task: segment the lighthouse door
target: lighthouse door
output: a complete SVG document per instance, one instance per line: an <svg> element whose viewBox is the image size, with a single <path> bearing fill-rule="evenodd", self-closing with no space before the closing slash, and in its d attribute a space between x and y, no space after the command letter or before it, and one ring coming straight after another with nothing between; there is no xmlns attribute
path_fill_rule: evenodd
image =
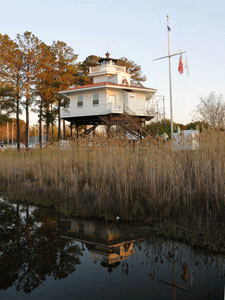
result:
<svg viewBox="0 0 225 300"><path fill-rule="evenodd" d="M115 96L117 95L110 95L109 98L109 102L112 103L112 107L114 111L119 111L120 109L120 103L118 97Z"/></svg>

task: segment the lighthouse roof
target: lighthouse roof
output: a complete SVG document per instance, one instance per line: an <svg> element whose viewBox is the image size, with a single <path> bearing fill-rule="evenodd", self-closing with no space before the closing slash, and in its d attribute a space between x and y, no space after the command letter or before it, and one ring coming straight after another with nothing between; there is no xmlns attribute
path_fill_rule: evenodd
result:
<svg viewBox="0 0 225 300"><path fill-rule="evenodd" d="M98 82L100 83L95 83L87 85L76 87L70 88L66 90L60 91L59 94L65 94L73 92L90 90L98 88L110 88L125 89L128 91L140 91L149 93L150 92L156 92L156 89L149 88L142 86L131 85L127 86L120 84L109 82Z"/></svg>
<svg viewBox="0 0 225 300"><path fill-rule="evenodd" d="M117 63L117 59L110 58L110 53L107 51L106 55L105 53L106 57L104 58L102 58L98 61L101 63L105 61L110 61L110 60L116 64Z"/></svg>

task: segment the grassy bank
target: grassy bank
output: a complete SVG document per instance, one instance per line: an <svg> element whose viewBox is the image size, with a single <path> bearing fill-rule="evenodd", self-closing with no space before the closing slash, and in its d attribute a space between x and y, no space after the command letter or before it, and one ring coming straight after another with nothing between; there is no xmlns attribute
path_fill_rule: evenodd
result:
<svg viewBox="0 0 225 300"><path fill-rule="evenodd" d="M178 224L187 223L199 224L203 222L207 225L223 220L225 203L224 199L225 191L225 136L222 132L206 131L201 134L200 149L196 151L171 151L169 147L154 144L133 146L125 141L104 140L95 140L91 145L84 141L73 145L73 149L63 150L52 148L19 153L6 151L0 153L0 187L12 200L47 205L53 205L68 215L87 217L95 216L113 220L117 216L127 220L144 220L148 221L169 219Z"/></svg>

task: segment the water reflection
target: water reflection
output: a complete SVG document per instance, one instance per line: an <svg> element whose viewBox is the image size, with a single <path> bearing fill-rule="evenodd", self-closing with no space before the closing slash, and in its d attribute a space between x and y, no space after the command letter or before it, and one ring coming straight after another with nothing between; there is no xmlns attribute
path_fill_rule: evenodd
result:
<svg viewBox="0 0 225 300"><path fill-rule="evenodd" d="M75 266L80 263L80 256L82 253L78 246L74 246L70 241L62 238L59 231L57 221L47 216L42 216L38 213L34 214L29 213L28 205L25 209L25 218L23 217L24 213L24 207L14 206L1 202L0 205L0 235L1 239L0 248L1 253L0 260L0 289L6 289L14 285L19 292L21 290L26 293L29 293L40 285L50 275L57 279L61 279L66 277L75 271Z"/></svg>
<svg viewBox="0 0 225 300"><path fill-rule="evenodd" d="M18 205L12 205L0 200L0 298L11 299L24 299L24 294L29 294L29 298L36 299L73 299L76 293L76 299L203 299L223 299L223 292L225 280L225 265L223 256L215 256L197 252L189 247L176 242L168 241L151 236L147 238L143 227L119 222L109 223L92 220L68 218L62 217L52 209L29 207ZM59 290L54 282L58 282Z"/></svg>
<svg viewBox="0 0 225 300"><path fill-rule="evenodd" d="M62 217L61 219L62 233L65 238L75 239L73 240L81 241L83 245L85 244L87 249L90 253L90 257L95 264L98 260L101 266L107 268L109 273L110 273L119 266L121 262L128 259L134 252L134 243L138 241L144 240L143 234L140 227L137 234L137 228L134 230L135 227L125 223L106 223L99 221L80 219L68 218ZM122 264L122 272L128 273L128 265Z"/></svg>

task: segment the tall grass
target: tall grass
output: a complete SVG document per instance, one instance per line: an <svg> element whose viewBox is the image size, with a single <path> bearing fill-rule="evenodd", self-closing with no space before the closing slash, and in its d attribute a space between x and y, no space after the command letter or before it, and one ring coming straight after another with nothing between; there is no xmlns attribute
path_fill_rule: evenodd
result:
<svg viewBox="0 0 225 300"><path fill-rule="evenodd" d="M200 149L195 151L171 151L169 145L161 145L151 142L144 144L131 144L125 140L106 140L94 139L91 143L84 140L75 143L71 149L61 151L58 147L19 153L15 152L0 152L0 187L13 200L39 204L52 205L66 213L76 216L91 216L102 217L106 219L112 219L118 216L127 220L166 220L171 219L182 224L190 223L194 227L203 224L207 226L215 220L222 219L225 215L225 136L223 132L205 131L200 135Z"/></svg>

